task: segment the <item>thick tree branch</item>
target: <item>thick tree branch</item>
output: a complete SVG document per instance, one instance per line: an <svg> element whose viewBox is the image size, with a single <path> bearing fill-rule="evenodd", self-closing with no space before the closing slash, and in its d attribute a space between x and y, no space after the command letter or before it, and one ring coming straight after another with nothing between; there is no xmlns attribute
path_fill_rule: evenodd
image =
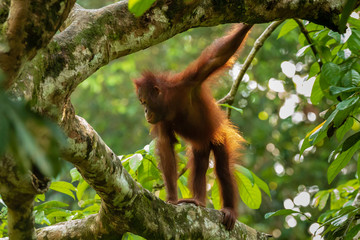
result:
<svg viewBox="0 0 360 240"><path fill-rule="evenodd" d="M0 17L1 24L6 27L3 30L2 38L0 38L0 66L7 76L7 81L4 83L6 88L12 84L20 69L24 61L32 59L35 55L37 50L47 45L60 26L67 17L74 4L75 0L59 0L55 1L39 0L12 0L10 6L8 1L2 2L0 6L2 7ZM3 24L5 19L7 24ZM44 8L39 8L40 5Z"/></svg>
<svg viewBox="0 0 360 240"><path fill-rule="evenodd" d="M105 224L101 224L99 218L99 214L94 214L96 215L91 215L83 219L74 220L65 222L58 223L58 224L40 229L37 230L37 240L52 240L50 239L68 240L75 239L73 240L84 239L96 239L96 236L101 236L101 239L121 239L122 234L118 234L113 232L110 233L104 229Z"/></svg>
<svg viewBox="0 0 360 240"><path fill-rule="evenodd" d="M230 232L223 229L222 225L212 222L214 218L220 217L220 213L210 209L196 207L192 205L177 206L175 211L167 209L156 209L148 214L159 214L151 216L151 219L146 218L151 215L146 214L144 218L133 219L133 224L131 225L136 227L128 230L149 239L202 239L206 240L239 239L257 240L262 239L268 239L269 235L259 233L243 224L238 222L234 230ZM75 220L61 223L37 230L38 240L43 239L49 240L54 239L59 240L96 239L96 236L101 236L103 240L110 239L121 239L122 233L112 230L108 230L104 232L99 232L100 227L105 226L104 222L99 221L99 213L80 220ZM115 227L119 226L113 221L110 226ZM183 218L187 218L189 222L183 222ZM150 227L152 231L142 226ZM153 216L160 216L157 220ZM164 220L161 216L167 216ZM138 214L147 213L143 211ZM145 207L145 210L149 209Z"/></svg>
<svg viewBox="0 0 360 240"><path fill-rule="evenodd" d="M38 53L37 57L27 65L19 80L26 84L27 97L31 100L33 91L41 90L50 84L55 87L50 91L42 91L42 95L36 100L38 106L45 111L59 116L64 106L60 105L65 101L58 101L69 96L76 86L101 67L105 65L110 61L156 44L188 29L201 26L211 26L223 23L239 22L258 23L293 17L308 19L335 28L338 16L342 9L342 4L346 1L333 1L327 0L294 2L285 0L279 1L263 1L238 0L229 1L225 4L221 1L195 1L190 5L185 5L180 1L157 1L155 5L140 18L135 18L127 9L127 1L122 1L97 10L87 10L76 7L70 17L69 26L62 32L56 35L47 48ZM24 81L32 76L37 83L36 86ZM53 95L56 91L57 101L49 106L48 101L53 102ZM35 64L37 69L32 68Z"/></svg>
<svg viewBox="0 0 360 240"><path fill-rule="evenodd" d="M49 179L34 175L19 169L18 168L13 160L9 157L2 157L0 160L0 193L4 201L8 207L8 229L10 238L13 239L25 240L30 239L36 239L34 224L33 207L34 202L33 201L36 195L46 192L50 186Z"/></svg>

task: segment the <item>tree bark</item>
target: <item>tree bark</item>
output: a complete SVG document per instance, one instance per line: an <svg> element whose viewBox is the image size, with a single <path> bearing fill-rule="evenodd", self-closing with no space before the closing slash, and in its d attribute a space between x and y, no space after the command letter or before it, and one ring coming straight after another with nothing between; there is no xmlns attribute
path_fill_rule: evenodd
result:
<svg viewBox="0 0 360 240"><path fill-rule="evenodd" d="M7 15L6 25L1 21L2 30L0 43L2 46L0 50L0 67L6 73L7 78L4 84L5 88L11 87L21 67L24 62L32 59L35 55L38 49L45 47L67 17L75 2L75 0L58 0L54 1L40 0L12 0L9 5L9 1L3 1L0 6L4 8L1 9L1 19L5 19Z"/></svg>
<svg viewBox="0 0 360 240"><path fill-rule="evenodd" d="M32 211L36 194L42 194L48 190L50 183L48 178L29 173L19 169L11 158L7 157L0 158L0 190L1 196L8 208L8 227L9 235L11 239L36 239L34 224L34 217Z"/></svg>
<svg viewBox="0 0 360 240"><path fill-rule="evenodd" d="M187 205L174 206L160 200L137 184L123 168L119 159L85 120L76 115L69 98L79 84L101 67L113 60L159 43L189 29L204 26L212 26L224 23L245 22L255 24L290 18L306 19L333 29L337 30L338 17L346 1L318 0L293 1L283 0L239 0L221 1L195 0L185 6L185 1L157 1L143 16L136 18L128 11L126 0L95 10L86 10L77 5L69 12L75 0L49 1L43 0L25 1L26 5L19 7L19 0L12 0L10 6L6 0L0 4L4 10L0 15L0 25L8 24L7 30L1 32L0 45L5 47L0 48L0 66L7 76L6 86L13 95L22 97L29 101L34 111L50 118L59 124L68 137L68 144L62 151L63 158L75 165L84 178L96 191L102 199L101 209L99 213L80 220L74 220L37 230L37 239L119 239L124 233L129 231L150 239L266 239L268 235L260 233L237 221L234 231L226 231L221 223L221 213L215 210ZM25 174L19 182L15 182L12 193L18 196L26 196L27 200L20 204L24 211L27 239L35 238L33 221L31 215L33 197L38 193L33 187L22 184L30 181L30 174ZM18 206L7 201L10 190L4 186L13 180L12 175L2 172L0 184L1 194L9 208L9 226L12 230L20 220L17 212L12 213ZM55 35L61 24L61 32Z"/></svg>

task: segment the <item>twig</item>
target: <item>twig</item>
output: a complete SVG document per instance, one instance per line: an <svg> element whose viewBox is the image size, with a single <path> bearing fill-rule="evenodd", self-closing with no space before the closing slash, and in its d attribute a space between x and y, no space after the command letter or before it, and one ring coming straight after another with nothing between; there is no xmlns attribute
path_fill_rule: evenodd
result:
<svg viewBox="0 0 360 240"><path fill-rule="evenodd" d="M351 115L350 117L351 117L356 120L356 121L360 123L360 120L355 117Z"/></svg>
<svg viewBox="0 0 360 240"><path fill-rule="evenodd" d="M284 20L280 20L282 21L277 21L270 24L266 29L255 42L254 45L245 61L240 70L239 74L237 78L234 82L228 94L223 98L218 101L219 104L227 104L232 105L233 103L240 84L246 72L255 56L258 51L263 45L265 41L271 34ZM231 109L229 108L227 109L228 117L230 117L231 113Z"/></svg>
<svg viewBox="0 0 360 240"><path fill-rule="evenodd" d="M320 56L316 48L313 43L308 31L307 30L304 25L301 21L300 19L296 19L296 18L294 19L299 26L301 31L304 35L315 57L316 60L318 57L318 63L320 67L321 68L323 64L321 60Z"/></svg>

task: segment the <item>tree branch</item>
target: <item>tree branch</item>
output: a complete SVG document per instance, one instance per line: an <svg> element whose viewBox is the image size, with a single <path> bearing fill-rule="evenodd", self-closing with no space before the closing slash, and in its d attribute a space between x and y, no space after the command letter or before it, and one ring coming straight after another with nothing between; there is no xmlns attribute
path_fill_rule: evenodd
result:
<svg viewBox="0 0 360 240"><path fill-rule="evenodd" d="M36 239L34 224L33 208L35 195L46 192L48 189L50 184L49 179L26 172L18 168L13 160L9 157L2 157L0 160L0 193L4 201L8 207L8 228L10 239Z"/></svg>
<svg viewBox="0 0 360 240"><path fill-rule="evenodd" d="M155 196L137 184L126 171L118 158L84 119L76 116L71 124L66 126L67 133L71 138L69 141L71 147L64 149L64 157L76 166L84 178L96 191L100 196L102 200L101 208L96 225L103 226L109 226L108 229L97 228L97 236L107 233L110 235L117 234L121 235L129 231L149 239L199 239L226 239L230 238L235 239L244 239L240 236L247 236L247 239L267 239L268 235L258 232L239 222L236 223L235 230L228 232L221 223L222 215L219 211L195 206L190 204L177 206L166 203ZM64 117L68 119L72 116L72 112ZM54 231L54 226L51 226L51 230Z"/></svg>
<svg viewBox="0 0 360 240"><path fill-rule="evenodd" d="M34 90L46 88L49 83L54 87L52 91L44 91L44 95L34 100L45 112L52 113L55 120L60 120L54 115L61 116L64 101L58 101L68 97L80 83L97 70L112 60L135 52L161 42L188 29L201 26L212 26L224 23L240 22L257 23L269 22L273 20L297 17L314 21L335 29L337 18L342 9L342 3L346 0L338 1L323 0L315 1L303 1L295 3L285 0L280 1L276 0L262 2L258 1L233 0L224 5L222 1L193 1L191 5L186 5L182 2L172 1L159 1L141 17L135 18L127 9L127 1L122 1L97 10L87 10L76 7L71 14L69 25L64 31L56 35L46 49L42 50L34 60L28 63L18 80L23 84L27 84L24 88L28 99L31 99ZM35 85L25 82L29 75L34 78ZM47 104L53 97L55 91L58 99L52 104ZM38 66L35 70L33 66Z"/></svg>
<svg viewBox="0 0 360 240"><path fill-rule="evenodd" d="M316 48L312 41L311 37L310 37L309 33L302 22L301 21L301 20L295 18L296 23L298 24L301 31L304 35L314 55L315 59L317 59L318 64L319 64L320 68L320 70L323 64Z"/></svg>
<svg viewBox="0 0 360 240"><path fill-rule="evenodd" d="M4 86L7 88L11 86L15 79L24 61L32 59L35 55L38 49L45 47L63 22L67 17L75 1L76 0L58 0L54 1L40 0L12 0L9 8L7 1L1 4L1 5L6 7L1 10L1 16L3 20L7 16L6 25L5 23L3 31L7 33L1 38L0 59L0 66L3 71L8 76ZM39 8L40 5L44 8ZM47 11L42 10L47 8Z"/></svg>
<svg viewBox="0 0 360 240"><path fill-rule="evenodd" d="M263 45L266 40L271 34L283 21L277 21L270 24L255 42L253 47L250 52L240 70L237 78L233 83L233 84L228 94L223 98L218 101L219 104L227 104L232 105L235 99L236 94L238 90L240 84L245 74L256 54ZM228 116L229 118L231 113L231 109L229 108L227 110Z"/></svg>
<svg viewBox="0 0 360 240"><path fill-rule="evenodd" d="M147 208L143 206L143 211L136 214L142 214L146 213L143 218L132 219L135 227L128 230L149 239L201 239L207 240L226 239L242 239L255 240L269 239L269 235L260 233L241 223L237 222L234 230L229 232L222 227L222 224L213 221L221 216L219 212L214 210L197 207L193 205L183 205L176 207L170 204L162 203L171 207L171 209L166 206L163 209L162 206L147 214ZM112 230L98 231L103 226L107 226L100 219L99 214L95 214L83 219L64 222L37 230L38 240L50 240L54 239L58 240L97 239L96 236L101 236L101 239L121 239L123 233ZM111 226L114 228L118 227L117 222L111 222ZM182 221L186 217L188 221ZM158 214L151 216L149 214ZM164 219L162 216L166 216Z"/></svg>

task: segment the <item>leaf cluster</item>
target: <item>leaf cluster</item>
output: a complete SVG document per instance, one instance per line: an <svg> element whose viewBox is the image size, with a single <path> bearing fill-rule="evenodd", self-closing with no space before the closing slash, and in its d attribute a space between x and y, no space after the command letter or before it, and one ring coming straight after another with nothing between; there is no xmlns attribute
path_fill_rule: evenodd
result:
<svg viewBox="0 0 360 240"><path fill-rule="evenodd" d="M312 23L305 22L306 35L300 43L304 46L298 52L298 56L309 54L315 56L316 61L311 65L308 78L315 78L310 99L313 105L323 106L324 101L329 107L322 113L323 121L307 134L300 147L300 154L304 154L309 147L322 146L325 140L335 138L338 142L328 158L329 166L327 170L327 180L329 184L333 183L336 176L353 162L351 161L357 160L356 178L360 177L360 161L356 158L360 145L360 133L357 127L359 123L360 105L360 19L355 15L350 15L352 11L347 11L356 1L348 1L340 23L344 33L340 34ZM360 210L356 202L359 191L359 179L354 179L330 189L319 191L314 195L312 206L323 212L317 220L321 227L325 227L325 231L321 233L326 239L352 239L360 232L360 228L357 222ZM283 215L306 215L300 210L286 209L265 214L266 218ZM295 20L289 20L283 27L279 35L280 38L296 27ZM345 32L345 23L348 27ZM330 202L328 208L326 202Z"/></svg>
<svg viewBox="0 0 360 240"><path fill-rule="evenodd" d="M88 184L81 176L77 169L74 168L69 171L72 179L71 182L61 181L55 181L51 183L50 188L52 190L65 195L69 197L77 203L77 209L62 201L56 200L46 200L45 194L37 195L36 202L40 203L34 207L35 223L42 225L52 225L60 222L84 218L89 215L97 213L100 208L101 200L98 195L93 193Z"/></svg>

